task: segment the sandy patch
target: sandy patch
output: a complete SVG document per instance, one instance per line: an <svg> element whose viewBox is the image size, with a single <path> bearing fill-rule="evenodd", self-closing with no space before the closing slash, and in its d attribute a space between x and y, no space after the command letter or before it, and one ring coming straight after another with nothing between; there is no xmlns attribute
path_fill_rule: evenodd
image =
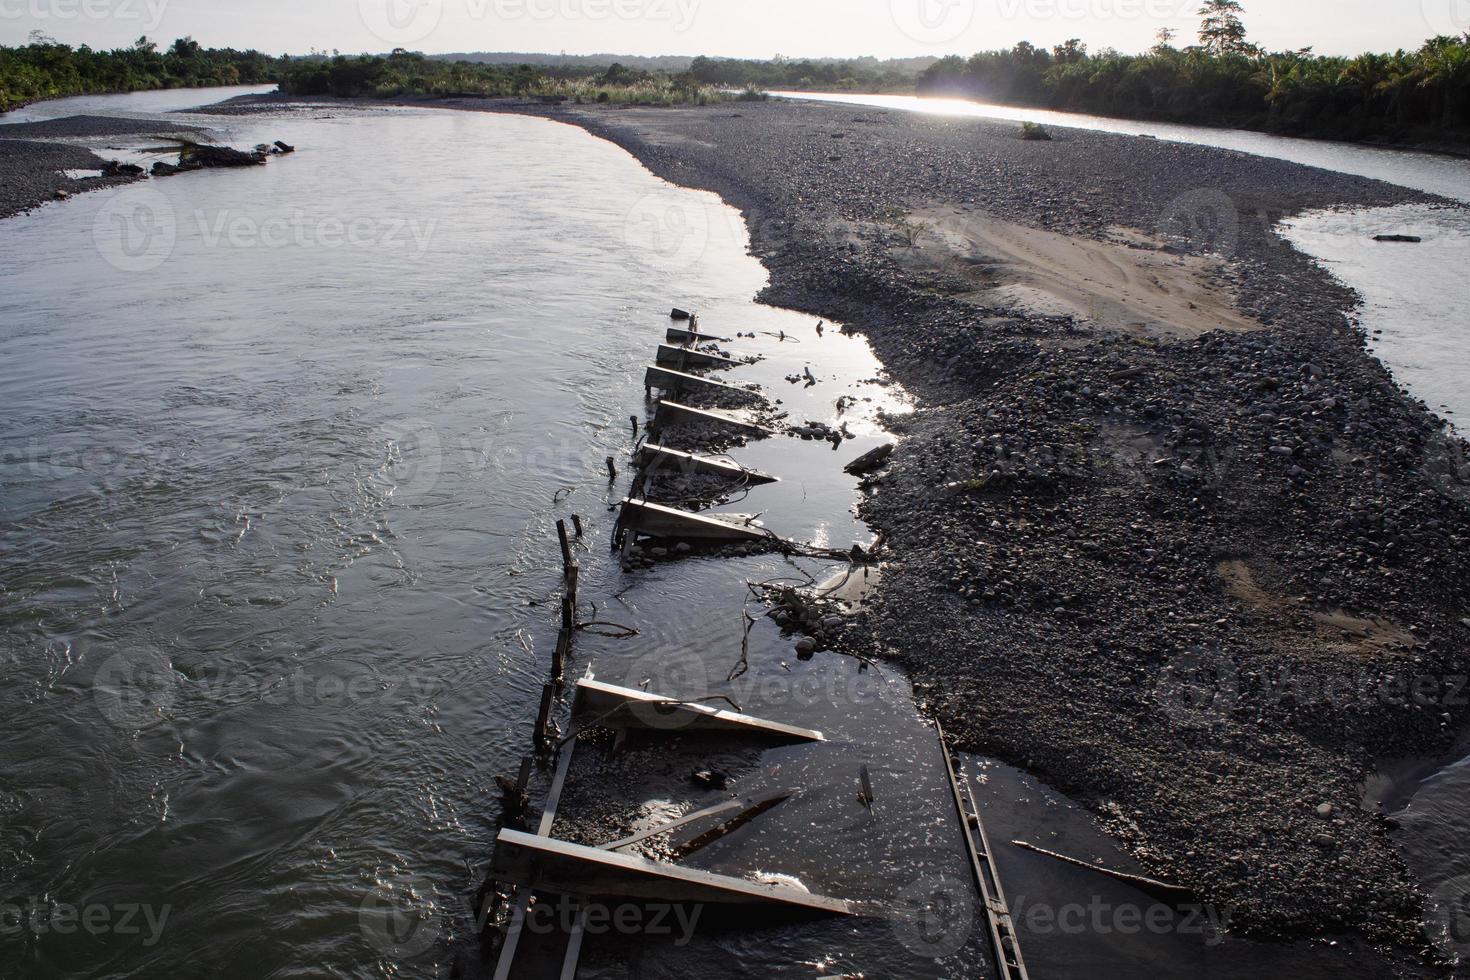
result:
<svg viewBox="0 0 1470 980"><path fill-rule="evenodd" d="M1313 630L1311 635L1298 638L1313 646L1325 646L1337 652L1365 656L1393 650L1413 649L1418 644L1413 634L1382 618L1356 616L1344 610L1313 611L1305 609L1301 601L1272 595L1260 586L1248 564L1240 559L1219 562L1217 569L1225 592L1262 614L1280 616L1303 612L1309 617Z"/></svg>
<svg viewBox="0 0 1470 980"><path fill-rule="evenodd" d="M911 268L934 271L968 283L974 288L961 296L982 305L1017 307L1044 314L1069 316L1099 328L1151 337L1191 337L1215 330L1245 331L1263 328L1259 322L1237 311L1234 294L1212 280L1221 267L1220 260L1167 253L1162 243L1132 230L1115 229L1110 242L1079 238L1002 221L980 213L939 206L913 213L909 220L923 228L913 247L894 250L897 260Z"/></svg>

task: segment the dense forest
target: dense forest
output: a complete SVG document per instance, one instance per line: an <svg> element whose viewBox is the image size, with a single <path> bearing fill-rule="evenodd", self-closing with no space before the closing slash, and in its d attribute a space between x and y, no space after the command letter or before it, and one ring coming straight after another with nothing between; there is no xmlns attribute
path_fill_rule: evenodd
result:
<svg viewBox="0 0 1470 980"><path fill-rule="evenodd" d="M717 88L703 83L689 73L652 72L616 64L603 68L489 64L445 61L400 49L387 56L342 56L294 61L281 73L280 90L292 95L332 95L346 97L415 95L562 98L586 102L647 104L708 103L727 98Z"/></svg>
<svg viewBox="0 0 1470 980"><path fill-rule="evenodd" d="M849 91L862 92L912 92L921 73L939 60L929 57L882 61L872 58L839 60L819 59L790 60L781 58L768 61L698 57L691 62L690 71L700 82L727 87L772 90Z"/></svg>
<svg viewBox="0 0 1470 980"><path fill-rule="evenodd" d="M267 83L277 80L283 61L258 52L229 49L205 49L188 37L180 39L164 52L146 38L140 38L132 47L101 52L85 46L75 48L35 35L31 44L23 47L0 47L0 112L34 101L61 96L189 87Z"/></svg>
<svg viewBox="0 0 1470 980"><path fill-rule="evenodd" d="M1263 52L1248 40L1237 0L1207 0L1198 45L1176 48L1172 32L1161 32L1155 48L1139 56L1106 51L1091 54L1080 40L1070 41L1049 51L1024 43L1012 49L944 59L929 68L918 81L921 94L958 96L999 103L1184 123L1248 127L1287 134L1350 139L1425 139L1470 142L1470 36L1433 38L1416 51L1363 55L1353 58L1317 56L1310 49L1280 53Z"/></svg>

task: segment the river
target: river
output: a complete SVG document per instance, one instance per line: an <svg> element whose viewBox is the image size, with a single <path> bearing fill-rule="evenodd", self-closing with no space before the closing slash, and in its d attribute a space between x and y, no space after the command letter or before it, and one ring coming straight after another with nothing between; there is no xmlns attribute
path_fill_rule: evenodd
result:
<svg viewBox="0 0 1470 980"><path fill-rule="evenodd" d="M759 382L794 418L848 422L856 438L842 448L781 438L738 452L740 462L784 477L725 509L759 513L779 535L841 549L871 537L853 512L857 484L835 465L884 440L881 413L909 410L865 344L809 317L752 302L766 281L738 214L714 197L668 186L619 149L572 127L522 117L412 109L189 118L241 146L282 139L300 151L248 172L205 172L80 196L0 224L0 717L0 972L39 977L216 976L475 976L478 956L470 907L493 845L501 775L525 754L553 639L559 564L553 522L577 513L586 523L583 600L637 638L579 637L574 669L633 686L645 677L735 697L747 712L825 730L828 744L768 753L741 773L741 791L796 784L803 793L699 860L724 873L779 872L879 913L863 923L776 923L755 931L715 931L675 945L607 935L590 941L581 977L671 977L718 966L725 977L862 975L913 978L988 975L988 952L968 913L938 930L902 911L940 887L967 900L967 872L939 755L900 673L828 654L802 661L768 620L751 632L748 675L726 681L741 652L748 582L802 574L777 557L684 561L625 576L605 547L622 484L608 486L603 459L631 449L630 417L645 414L641 377L674 304L700 311L704 327L763 359L728 379ZM1371 952L1345 944L1262 945L1186 929L1174 918L1159 929L1032 929L1022 940L1038 977L1084 967L1106 976L1329 977L1373 963ZM1004 765L968 758L993 833L1129 866L1077 807ZM1010 849L1000 867L1017 905L1132 912L1138 893ZM159 112L129 96L76 103L86 111ZM857 802L861 766L870 768L874 806ZM687 789L656 785L653 809ZM64 910L99 924L66 932ZM810 366L817 385L786 383ZM72 114L59 102L27 111Z"/></svg>

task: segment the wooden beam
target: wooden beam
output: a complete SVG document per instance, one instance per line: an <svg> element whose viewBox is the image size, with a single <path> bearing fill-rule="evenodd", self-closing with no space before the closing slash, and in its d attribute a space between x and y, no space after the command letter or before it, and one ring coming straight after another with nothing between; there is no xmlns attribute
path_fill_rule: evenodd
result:
<svg viewBox="0 0 1470 980"><path fill-rule="evenodd" d="M655 826L628 837L600 846L603 850L620 850L651 838L672 832L691 823L737 811L744 812L755 810L764 811L794 795L797 790L783 789L754 796L732 800L695 812L673 821Z"/></svg>
<svg viewBox="0 0 1470 980"><path fill-rule="evenodd" d="M609 727L651 728L657 730L687 730L719 732L728 734L779 738L785 740L821 742L826 740L822 732L758 718L729 710L720 709L701 703L684 703L675 698L608 684L586 677L577 682L578 701L589 711L608 716L604 723ZM653 726L643 719L656 717L661 724Z"/></svg>
<svg viewBox="0 0 1470 980"><path fill-rule="evenodd" d="M720 369L727 369L743 366L741 362L718 355L683 347L676 347L664 344L657 348L656 363L673 365L681 369L692 367L700 367Z"/></svg>
<svg viewBox="0 0 1470 980"><path fill-rule="evenodd" d="M771 541L771 534L758 525L744 525L721 519L687 512L641 500L628 498L623 501L619 521L630 531L645 535L682 540L753 542Z"/></svg>
<svg viewBox="0 0 1470 980"><path fill-rule="evenodd" d="M696 330L676 327L672 327L667 330L666 337L667 342L673 344L712 342L720 342L727 343L731 342L731 338L725 338L701 333Z"/></svg>
<svg viewBox="0 0 1470 980"><path fill-rule="evenodd" d="M733 480L744 480L751 485L779 482L778 478L757 470L745 468L737 463L672 449L660 445L649 443L640 448L636 457L637 464L657 472L673 472L687 474L699 473L727 478Z"/></svg>
<svg viewBox="0 0 1470 980"><path fill-rule="evenodd" d="M707 379L688 373L652 366L646 369L644 387L648 389L657 389L664 392L701 392L732 395L753 401L764 400L759 392Z"/></svg>
<svg viewBox="0 0 1470 980"><path fill-rule="evenodd" d="M669 425L699 423L720 425L733 428L749 434L764 437L776 435L775 431L760 425L740 413L724 410L695 408L665 398L660 401L655 412L654 426L660 430Z"/></svg>
<svg viewBox="0 0 1470 980"><path fill-rule="evenodd" d="M813 894L793 886L762 883L658 862L511 830L502 830L497 838L493 872L496 881L529 882L534 877L537 888L556 893L638 900L742 906L784 907L835 915L853 915L853 908L844 900Z"/></svg>

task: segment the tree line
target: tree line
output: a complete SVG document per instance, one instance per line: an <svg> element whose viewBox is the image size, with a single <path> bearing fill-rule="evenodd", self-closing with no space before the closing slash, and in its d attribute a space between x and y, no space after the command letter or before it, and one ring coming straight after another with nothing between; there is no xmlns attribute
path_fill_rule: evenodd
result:
<svg viewBox="0 0 1470 980"><path fill-rule="evenodd" d="M294 60L284 67L279 82L281 92L294 95L329 95L343 97L392 97L405 95L558 98L589 102L668 105L719 101L724 95L687 72L648 71L615 63L609 66L502 64L447 61L398 48L387 56L366 55Z"/></svg>
<svg viewBox="0 0 1470 980"><path fill-rule="evenodd" d="M0 48L0 112L38 100L66 96L192 87L275 83L286 60L251 50L206 49L189 37L178 39L166 51L144 36L130 47L104 51L84 46L73 48L37 34L28 46Z"/></svg>
<svg viewBox="0 0 1470 980"><path fill-rule="evenodd" d="M880 61L874 58L838 59L785 59L763 60L694 58L689 71L702 82L725 87L754 89L871 92L913 91L918 77L939 59L927 57Z"/></svg>
<svg viewBox="0 0 1470 980"><path fill-rule="evenodd" d="M969 58L947 57L925 71L917 84L921 94L958 96L989 102L1181 123L1252 128L1285 134L1343 139L1427 139L1470 142L1470 36L1430 38L1419 50L1345 57L1318 56L1311 49L1268 53L1249 41L1238 0L1209 0L1203 8L1199 44L1177 48L1173 31L1162 31L1155 46L1140 56L1109 50L1093 53L1078 39L1047 50L1024 42L1009 50L982 52Z"/></svg>

